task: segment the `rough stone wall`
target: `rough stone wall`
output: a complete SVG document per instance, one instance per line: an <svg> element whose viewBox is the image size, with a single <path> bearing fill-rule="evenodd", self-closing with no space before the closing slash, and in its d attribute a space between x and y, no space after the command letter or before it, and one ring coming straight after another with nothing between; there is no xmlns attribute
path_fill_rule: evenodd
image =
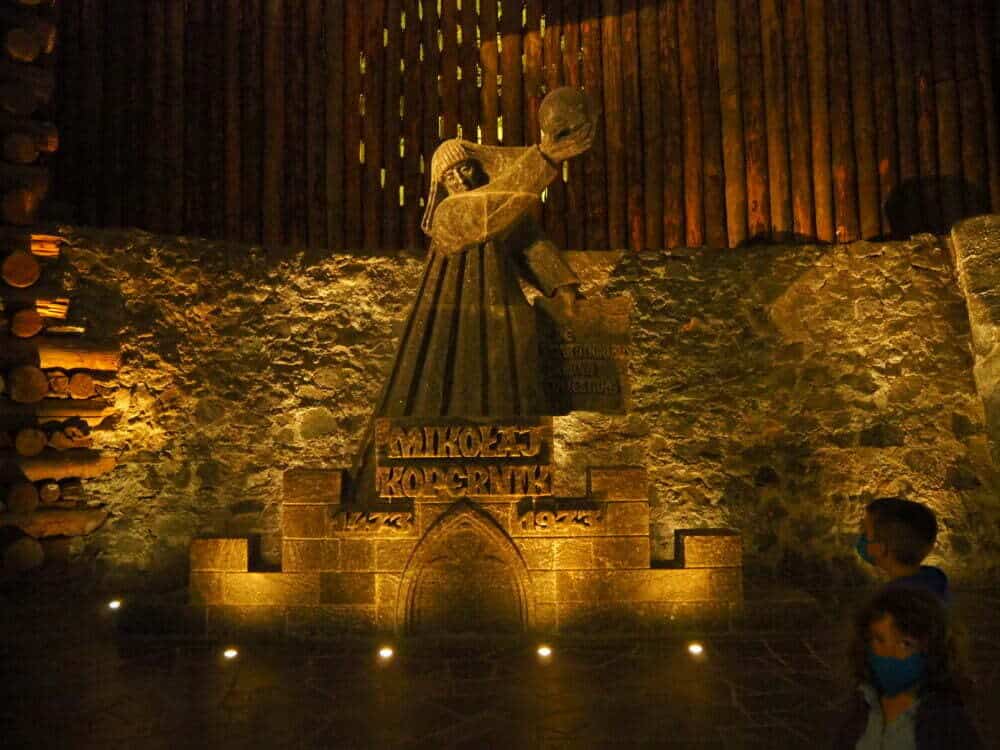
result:
<svg viewBox="0 0 1000 750"><path fill-rule="evenodd" d="M983 409L973 383L967 312L946 253L930 236L909 242L828 247L771 247L633 255L572 254L589 291L633 296L632 410L626 417L577 414L555 420L558 493L582 495L585 465L643 464L652 476L653 557L670 558L675 529L727 526L743 531L747 564L753 570L786 572L795 580L824 584L860 575L851 549L863 503L878 494L899 493L931 504L943 524L936 557L955 578L972 583L991 574L986 561L1000 552L1000 504L985 435ZM66 274L78 284L73 295L94 331L119 335L124 359L113 429L97 433L102 447L121 452L119 469L86 485L90 498L105 502L113 514L103 529L78 543L80 554L96 559L105 586L125 582L167 586L183 584L191 536L260 534L257 564L279 564L280 482L287 467L349 466L420 277L421 259L336 257L316 262L267 263L259 250L125 232L69 229Z"/></svg>

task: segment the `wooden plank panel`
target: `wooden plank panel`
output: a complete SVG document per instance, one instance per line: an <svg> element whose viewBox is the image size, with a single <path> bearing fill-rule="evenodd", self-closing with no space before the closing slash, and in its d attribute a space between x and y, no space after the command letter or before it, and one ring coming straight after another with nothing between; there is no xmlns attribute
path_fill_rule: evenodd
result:
<svg viewBox="0 0 1000 750"><path fill-rule="evenodd" d="M563 85L561 40L564 26L562 11L563 0L546 0L544 8L545 30L543 40L543 77L546 90L550 92ZM544 207L544 223L547 234L558 247L565 248L567 242L566 187L561 174L548 188L546 201ZM564 168L563 175L568 170Z"/></svg>
<svg viewBox="0 0 1000 750"><path fill-rule="evenodd" d="M457 137L460 114L459 71L459 50L458 39L459 19L458 0L442 0L441 5L440 30L441 47L440 66L441 106L443 126L442 139Z"/></svg>
<svg viewBox="0 0 1000 750"><path fill-rule="evenodd" d="M400 201L400 190L402 179L402 158L400 154L400 140L402 132L402 116L400 110L402 83L400 64L403 57L401 20L402 0L387 0L385 22L386 33L385 60L385 91L383 137L383 195L381 248L392 251L399 249L401 212Z"/></svg>
<svg viewBox="0 0 1000 750"><path fill-rule="evenodd" d="M263 94L262 61L263 53L261 0L241 0L243 10L241 22L241 75L242 93L241 110L242 114L241 143L242 154L241 183L242 206L241 211L241 237L244 242L260 243L262 239L261 231L262 209L261 197L263 150Z"/></svg>
<svg viewBox="0 0 1000 750"><path fill-rule="evenodd" d="M898 139L896 135L896 103L892 54L891 37L890 11L887 4L878 0L871 0L868 4L870 31L872 41L872 92L875 120L878 179L878 197L882 237L892 236L892 229L888 208L898 186Z"/></svg>
<svg viewBox="0 0 1000 750"><path fill-rule="evenodd" d="M83 224L96 225L104 218L99 214L98 191L92 181L101 173L100 156L105 113L104 92L104 64L102 42L104 38L104 4L98 0L81 0L81 61L85 72L83 76L83 94L80 115L85 124L81 130L83 147L80 160L81 172L83 176L79 198L79 214Z"/></svg>
<svg viewBox="0 0 1000 750"><path fill-rule="evenodd" d="M478 16L475 3L465 0L462 5L461 21L462 41L460 52L461 77L460 88L461 103L460 120L463 137L475 143L478 139L479 111L480 107L477 66L480 52L477 47L478 25Z"/></svg>
<svg viewBox="0 0 1000 750"><path fill-rule="evenodd" d="M806 35L807 39L809 99L810 109L810 151L816 232L817 239L831 243L836 239L834 209L830 123L829 116L829 79L826 28L826 0L805 0Z"/></svg>
<svg viewBox="0 0 1000 750"><path fill-rule="evenodd" d="M423 37L423 95L422 99L423 119L423 153L424 175L422 195L427 195L429 185L430 167L432 156L440 141L439 127L440 97L437 75L440 59L438 44L439 23L435 3L424 0L423 5L422 33Z"/></svg>
<svg viewBox="0 0 1000 750"><path fill-rule="evenodd" d="M609 249L608 234L608 212L607 183L605 173L606 131L599 124L591 150L583 156L585 180L587 191L586 249ZM603 89L603 71L600 22L601 0L587 0L581 18L581 37L584 87L599 112L606 108Z"/></svg>
<svg viewBox="0 0 1000 750"><path fill-rule="evenodd" d="M994 76L998 74L994 64L996 38L1000 37L1000 12L990 0L975 0L975 20L974 27L977 67L985 116L986 161L989 187L989 199L992 212L1000 214L1000 122L1000 111L996 96L997 82Z"/></svg>
<svg viewBox="0 0 1000 750"><path fill-rule="evenodd" d="M491 145L498 145L497 121L500 114L498 81L499 67L498 34L497 16L499 8L499 0L480 0L480 25L481 41L479 51L480 66L482 71L482 84L480 92L480 121L483 143Z"/></svg>
<svg viewBox="0 0 1000 750"><path fill-rule="evenodd" d="M658 11L656 3L649 2L639 5L639 52L640 60L643 146L641 154L643 173L644 246L648 249L663 249L663 183L664 163L661 82L659 78L659 63L660 55L659 42Z"/></svg>
<svg viewBox="0 0 1000 750"><path fill-rule="evenodd" d="M698 61L699 33L698 3L693 0L681 0L678 11L682 97L684 167L684 190L686 246L695 247L704 245L704 198L702 126L700 80Z"/></svg>
<svg viewBox="0 0 1000 750"><path fill-rule="evenodd" d="M405 249L415 251L423 246L423 236L420 229L421 214L420 207L423 185L420 164L422 144L421 127L423 122L422 79L423 68L420 58L421 29L419 15L420 0L405 0L404 9L406 24L403 43L405 66L405 74L403 91L405 112L403 120L404 153L403 164L404 207L403 240Z"/></svg>
<svg viewBox="0 0 1000 750"><path fill-rule="evenodd" d="M502 0L501 9L500 29L502 37L500 68L503 83L501 89L501 110L503 121L503 145L524 145L522 58L522 45L521 41L522 25L521 0Z"/></svg>
<svg viewBox="0 0 1000 750"><path fill-rule="evenodd" d="M739 45L737 27L736 6L730 2L716 2L715 9L720 108L725 187L726 223L727 245L732 248L745 243L747 236L747 203L742 104L741 97Z"/></svg>
<svg viewBox="0 0 1000 750"><path fill-rule="evenodd" d="M726 219L722 146L722 126L715 14L716 0L703 0L701 11L700 67L701 71L704 178L705 241L711 247L722 248L727 246Z"/></svg>
<svg viewBox="0 0 1000 750"><path fill-rule="evenodd" d="M185 39L184 73L185 93L183 108L184 116L183 140L184 144L184 199L183 232L194 235L204 235L206 169L207 111L207 98L210 94L207 88L208 71L206 64L207 36L205 28L206 10L205 1L187 3L184 31Z"/></svg>
<svg viewBox="0 0 1000 750"><path fill-rule="evenodd" d="M601 19L601 42L603 73L604 119L606 146L605 172L607 177L607 197L608 241L610 249L623 249L627 244L627 184L625 141L623 114L623 85L621 25L621 9L620 0L602 0L603 15Z"/></svg>
<svg viewBox="0 0 1000 750"><path fill-rule="evenodd" d="M345 77L345 0L325 0L324 16L325 94L325 184L326 240L328 248L335 251L345 250L345 115L352 103L346 98Z"/></svg>
<svg viewBox="0 0 1000 750"><path fill-rule="evenodd" d="M167 66L166 97L168 111L165 122L166 158L165 168L166 176L166 190L162 197L165 207L164 216L165 220L164 231L177 234L183 230L184 212L184 163L185 153L184 142L185 86L185 43L184 30L186 21L184 3L168 1L166 23L167 47L166 62Z"/></svg>
<svg viewBox="0 0 1000 750"><path fill-rule="evenodd" d="M853 119L854 147L857 174L860 227L861 238L869 239L877 237L881 234L879 179L877 163L872 72L868 17L865 0L849 0L847 7L848 43L851 79L851 98Z"/></svg>
<svg viewBox="0 0 1000 750"><path fill-rule="evenodd" d="M123 226L123 184L125 172L124 155L124 134L127 110L131 116L131 102L128 97L125 64L128 22L127 9L124 4L112 2L106 5L105 29L101 42L103 56L104 82L103 100L104 104L102 136L100 148L101 168L92 176L96 179L94 187L100 194L99 207L99 221L104 226Z"/></svg>
<svg viewBox="0 0 1000 750"><path fill-rule="evenodd" d="M963 199L961 186L962 172L957 87L955 79L954 3L937 0L932 3L932 63L937 119L939 180L941 195L942 219L941 231L947 231L963 214Z"/></svg>
<svg viewBox="0 0 1000 750"><path fill-rule="evenodd" d="M987 212L989 207L989 187L986 169L988 159L985 138L985 126L982 96L978 75L975 46L960 39L956 45L956 77L958 89L960 134L964 200L963 216L971 216ZM956 17L958 29L967 29L974 34L975 17L973 0L958 0Z"/></svg>
<svg viewBox="0 0 1000 750"><path fill-rule="evenodd" d="M345 90L344 105L344 129L345 165L344 180L345 202L345 249L356 252L362 250L363 236L362 195L364 191L360 158L362 139L361 95L362 91L361 59L365 24L363 10L367 4L345 0L344 43Z"/></svg>
<svg viewBox="0 0 1000 750"><path fill-rule="evenodd" d="M276 247L284 241L283 224L283 196L285 188L285 96L284 35L284 0L264 0L263 49L264 144L262 178L262 239L269 252L281 257Z"/></svg>
<svg viewBox="0 0 1000 750"><path fill-rule="evenodd" d="M793 227L791 201L785 69L784 64L783 21L777 0L760 0L765 102L765 115L767 139L767 157L772 240L786 241L790 238Z"/></svg>
<svg viewBox="0 0 1000 750"><path fill-rule="evenodd" d="M365 0L365 69L363 82L364 102L363 130L365 147L364 176L364 249L370 252L381 248L381 231L383 199L382 174L384 163L384 152L382 134L384 123L384 99L386 72L384 48L385 0Z"/></svg>
<svg viewBox="0 0 1000 750"><path fill-rule="evenodd" d="M743 101L745 157L747 181L749 239L754 240L768 237L770 230L770 192L768 183L766 117L764 106L763 67L759 6L757 0L740 0L739 27L741 71L741 88Z"/></svg>
<svg viewBox="0 0 1000 750"><path fill-rule="evenodd" d="M664 243L669 249L685 245L686 235L685 227L684 144L683 135L684 127L681 86L680 41L678 26L678 0L668 0L660 6L659 21L660 48L661 52L660 73L664 88L663 97L664 147Z"/></svg>
<svg viewBox="0 0 1000 750"><path fill-rule="evenodd" d="M920 178L916 115L916 97L910 4L906 2L890 3L891 44L896 108L896 151L898 155L898 190L889 207L889 221L894 237L900 238L916 231L923 221L919 182Z"/></svg>
<svg viewBox="0 0 1000 750"><path fill-rule="evenodd" d="M204 39L203 74L205 95L203 105L205 109L203 141L204 166L202 192L205 201L201 211L202 235L215 239L223 237L225 230L225 171L226 167L225 92L225 10L226 0L208 0L204 22Z"/></svg>
<svg viewBox="0 0 1000 750"><path fill-rule="evenodd" d="M585 180L586 156L572 160L564 169L567 213L566 230L567 247L574 249L582 249L586 247L587 204L587 192L585 188ZM582 88L584 84L581 56L581 29L580 16L587 10L582 3L563 1L563 29L562 56L563 82L567 85Z"/></svg>
<svg viewBox="0 0 1000 750"><path fill-rule="evenodd" d="M306 245L313 250L327 245L325 186L326 166L326 147L324 135L326 124L326 103L324 98L326 89L326 64L324 52L324 12L322 0L306 0L305 11L306 108L306 192L307 220ZM341 102L331 102L331 106L341 107Z"/></svg>
<svg viewBox="0 0 1000 750"><path fill-rule="evenodd" d="M301 249L305 244L307 233L306 177L307 173L306 158L307 79L305 54L305 7L303 2L289 2L285 9L284 71L285 103L284 173L285 197L282 208L282 214L284 241L292 248Z"/></svg>
<svg viewBox="0 0 1000 750"><path fill-rule="evenodd" d="M543 68L541 29L541 18L542 4L541 0L525 0L523 40L524 116L525 140L523 145L532 145L540 142L540 130L538 120L538 110L543 94Z"/></svg>
<svg viewBox="0 0 1000 750"><path fill-rule="evenodd" d="M124 132L123 219L125 225L147 227L144 212L144 186L147 133L144 127L148 114L149 101L146 96L150 72L147 66L146 4L130 3L127 7L128 42L126 46L126 56L129 63L126 67L127 77L127 98L130 104Z"/></svg>
<svg viewBox="0 0 1000 750"><path fill-rule="evenodd" d="M815 229L810 150L808 59L806 41L806 23L804 15L803 0L788 0L784 17L784 37L787 60L789 152L792 196L793 232L797 239L809 241L815 238Z"/></svg>
<svg viewBox="0 0 1000 750"><path fill-rule="evenodd" d="M146 17L147 32L145 37L147 61L146 90L144 94L146 101L145 116L142 123L146 141L143 165L144 219L143 225L155 233L164 231L163 207L166 187L164 177L166 170L166 157L165 124L168 119L166 92L166 13L164 0L154 0L146 5ZM67 143L67 154L74 149Z"/></svg>
<svg viewBox="0 0 1000 750"><path fill-rule="evenodd" d="M628 248L636 252L644 249L645 239L644 225L643 174L644 150L642 126L640 71L639 66L639 45L638 6L636 0L622 0L622 19L621 23L623 96L622 119L624 134L626 177L626 208Z"/></svg>
<svg viewBox="0 0 1000 750"><path fill-rule="evenodd" d="M224 44L225 95L224 104L225 138L225 173L224 238L233 242L240 237L242 224L242 148L241 121L242 117L240 39L242 4L240 0L227 0L225 9Z"/></svg>
<svg viewBox="0 0 1000 750"><path fill-rule="evenodd" d="M917 88L916 102L917 110L917 134L919 154L920 186L923 224L921 230L938 232L942 231L942 212L939 185L936 102L931 59L932 14L930 5L933 0L912 0L912 24L914 59L914 71Z"/></svg>
<svg viewBox="0 0 1000 750"><path fill-rule="evenodd" d="M829 0L827 21L829 60L830 111L837 114L831 120L832 161L834 180L834 205L836 228L836 241L849 242L860 238L860 229L857 199L857 171L854 150L851 101L846 0Z"/></svg>

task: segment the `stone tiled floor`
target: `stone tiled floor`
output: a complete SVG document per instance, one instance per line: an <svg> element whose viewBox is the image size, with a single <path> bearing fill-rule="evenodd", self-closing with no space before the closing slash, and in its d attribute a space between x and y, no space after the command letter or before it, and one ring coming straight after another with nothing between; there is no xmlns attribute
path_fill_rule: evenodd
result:
<svg viewBox="0 0 1000 750"><path fill-rule="evenodd" d="M241 656L230 663L220 658L220 644L120 639L97 600L74 602L7 602L3 608L3 637L0 643L0 744L5 748L384 748L592 748L615 747L721 748L821 748L829 745L830 728L837 724L838 704L851 690L841 673L844 629L823 615L808 624L782 628L779 615L763 630L759 624L733 633L704 635L704 658L695 659L685 650L689 637L654 641L555 643L553 657L541 662L530 643L457 644L397 643L398 655L388 664L377 663L375 642L304 644L242 644ZM972 674L976 681L970 707L990 747L1000 747L1000 622L993 616L1000 604L1000 592L978 592L961 600L971 637ZM780 605L749 601L748 608L772 607L780 616Z"/></svg>

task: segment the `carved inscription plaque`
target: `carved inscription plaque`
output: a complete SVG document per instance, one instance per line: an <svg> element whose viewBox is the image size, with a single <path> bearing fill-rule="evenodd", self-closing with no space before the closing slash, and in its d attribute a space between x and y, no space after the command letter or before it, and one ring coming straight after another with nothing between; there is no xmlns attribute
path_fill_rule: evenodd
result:
<svg viewBox="0 0 1000 750"><path fill-rule="evenodd" d="M518 513L518 524L522 532L534 534L549 534L557 536L598 533L603 533L605 526L605 504L582 501L558 502L550 501L538 504L522 503Z"/></svg>
<svg viewBox="0 0 1000 750"><path fill-rule="evenodd" d="M358 509L340 508L334 513L334 528L339 534L378 537L403 537L416 535L415 515L413 511L383 510L359 507Z"/></svg>
<svg viewBox="0 0 1000 750"><path fill-rule="evenodd" d="M546 396L555 413L563 414L578 410L617 414L626 412L629 395L628 369L630 300L625 297L578 299L571 315L566 315L543 299L538 302L547 314L539 319L542 330L540 353L545 372L544 381Z"/></svg>
<svg viewBox="0 0 1000 750"><path fill-rule="evenodd" d="M377 492L380 498L531 496L547 496L552 494L551 456L552 424L549 418L500 420L473 420L410 418L386 418L377 420L375 435Z"/></svg>

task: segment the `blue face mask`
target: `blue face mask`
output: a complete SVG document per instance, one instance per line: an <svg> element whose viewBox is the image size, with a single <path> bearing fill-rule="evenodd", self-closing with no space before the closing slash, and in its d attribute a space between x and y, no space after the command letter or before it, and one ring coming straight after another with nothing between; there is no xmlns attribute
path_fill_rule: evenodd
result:
<svg viewBox="0 0 1000 750"><path fill-rule="evenodd" d="M869 541L866 534L862 533L858 538L855 547L855 549L861 558L870 565L875 565L875 561L871 557L868 550Z"/></svg>
<svg viewBox="0 0 1000 750"><path fill-rule="evenodd" d="M923 679L926 668L926 659L923 653L917 653L905 659L878 656L868 651L868 662L875 678L876 686L882 695L894 696L907 691L915 686Z"/></svg>

